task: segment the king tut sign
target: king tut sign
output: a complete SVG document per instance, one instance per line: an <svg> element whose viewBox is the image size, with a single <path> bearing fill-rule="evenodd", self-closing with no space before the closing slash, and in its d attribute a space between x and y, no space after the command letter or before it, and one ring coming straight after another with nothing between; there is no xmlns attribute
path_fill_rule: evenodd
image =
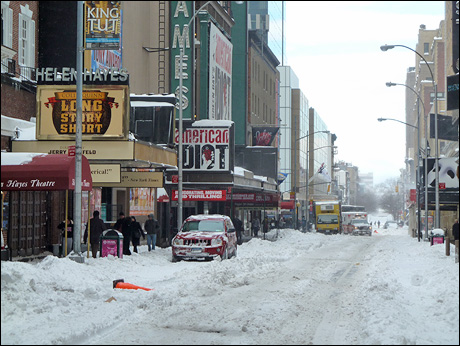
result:
<svg viewBox="0 0 460 346"><path fill-rule="evenodd" d="M83 90L82 105L82 139L127 139L127 119L129 99L128 86L118 86L85 86ZM37 139L55 139L66 140L75 138L76 126L77 103L75 85L59 86L38 86L37 95L38 108L37 121Z"/></svg>

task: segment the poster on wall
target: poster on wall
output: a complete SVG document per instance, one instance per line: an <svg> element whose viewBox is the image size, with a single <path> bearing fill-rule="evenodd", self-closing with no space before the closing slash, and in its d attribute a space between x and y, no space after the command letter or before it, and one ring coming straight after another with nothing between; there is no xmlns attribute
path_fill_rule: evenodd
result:
<svg viewBox="0 0 460 346"><path fill-rule="evenodd" d="M90 50L116 50L120 49L121 33L121 1L85 1L85 31L85 49Z"/></svg>
<svg viewBox="0 0 460 346"><path fill-rule="evenodd" d="M232 109L231 105L232 101L232 53L233 47L230 42L213 23L210 23L210 33L209 38L210 42L209 57L209 119L218 120L232 120Z"/></svg>
<svg viewBox="0 0 460 346"><path fill-rule="evenodd" d="M130 216L146 216L154 212L155 200L155 189L151 188L130 188Z"/></svg>
<svg viewBox="0 0 460 346"><path fill-rule="evenodd" d="M108 70L112 68L118 69L122 69L122 26L121 24L120 35L120 40L121 38L120 46L118 50L91 50L91 70L95 71L95 70L99 69L104 70ZM120 9L121 23L123 23L123 13Z"/></svg>

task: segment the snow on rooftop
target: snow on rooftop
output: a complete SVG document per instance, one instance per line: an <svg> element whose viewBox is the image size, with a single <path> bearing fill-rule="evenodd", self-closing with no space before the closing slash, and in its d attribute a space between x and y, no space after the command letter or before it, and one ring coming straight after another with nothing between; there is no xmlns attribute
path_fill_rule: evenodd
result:
<svg viewBox="0 0 460 346"><path fill-rule="evenodd" d="M230 120L213 120L206 119L202 120L199 120L192 123L192 126L195 127L230 127L232 126L234 122Z"/></svg>

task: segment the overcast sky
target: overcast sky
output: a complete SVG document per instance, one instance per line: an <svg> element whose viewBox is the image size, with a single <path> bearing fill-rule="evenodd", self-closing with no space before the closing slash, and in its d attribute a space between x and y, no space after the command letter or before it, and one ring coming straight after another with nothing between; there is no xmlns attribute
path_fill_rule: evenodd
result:
<svg viewBox="0 0 460 346"><path fill-rule="evenodd" d="M286 58L285 65L291 66L298 77L302 91L309 101L309 106L315 108L331 132L337 134L338 155L336 159L345 161L359 167L359 173L374 172L374 183L380 183L389 178L398 177L401 169L405 167L405 125L394 121L378 122L376 118L385 117L405 121L405 87L399 86L388 88L384 83L391 82L405 84L407 68L415 65L415 53L401 47L382 53L380 46L386 44L396 44L405 45L415 49L420 25L425 24L427 30L437 29L444 18L445 1L432 1L338 2L286 1Z"/></svg>

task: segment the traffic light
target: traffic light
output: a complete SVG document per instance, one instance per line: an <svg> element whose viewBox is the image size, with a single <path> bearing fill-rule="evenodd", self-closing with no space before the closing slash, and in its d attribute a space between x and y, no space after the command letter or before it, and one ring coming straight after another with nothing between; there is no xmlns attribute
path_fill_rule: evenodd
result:
<svg viewBox="0 0 460 346"><path fill-rule="evenodd" d="M397 184L395 187L395 192L398 193L399 191L399 187Z"/></svg>

